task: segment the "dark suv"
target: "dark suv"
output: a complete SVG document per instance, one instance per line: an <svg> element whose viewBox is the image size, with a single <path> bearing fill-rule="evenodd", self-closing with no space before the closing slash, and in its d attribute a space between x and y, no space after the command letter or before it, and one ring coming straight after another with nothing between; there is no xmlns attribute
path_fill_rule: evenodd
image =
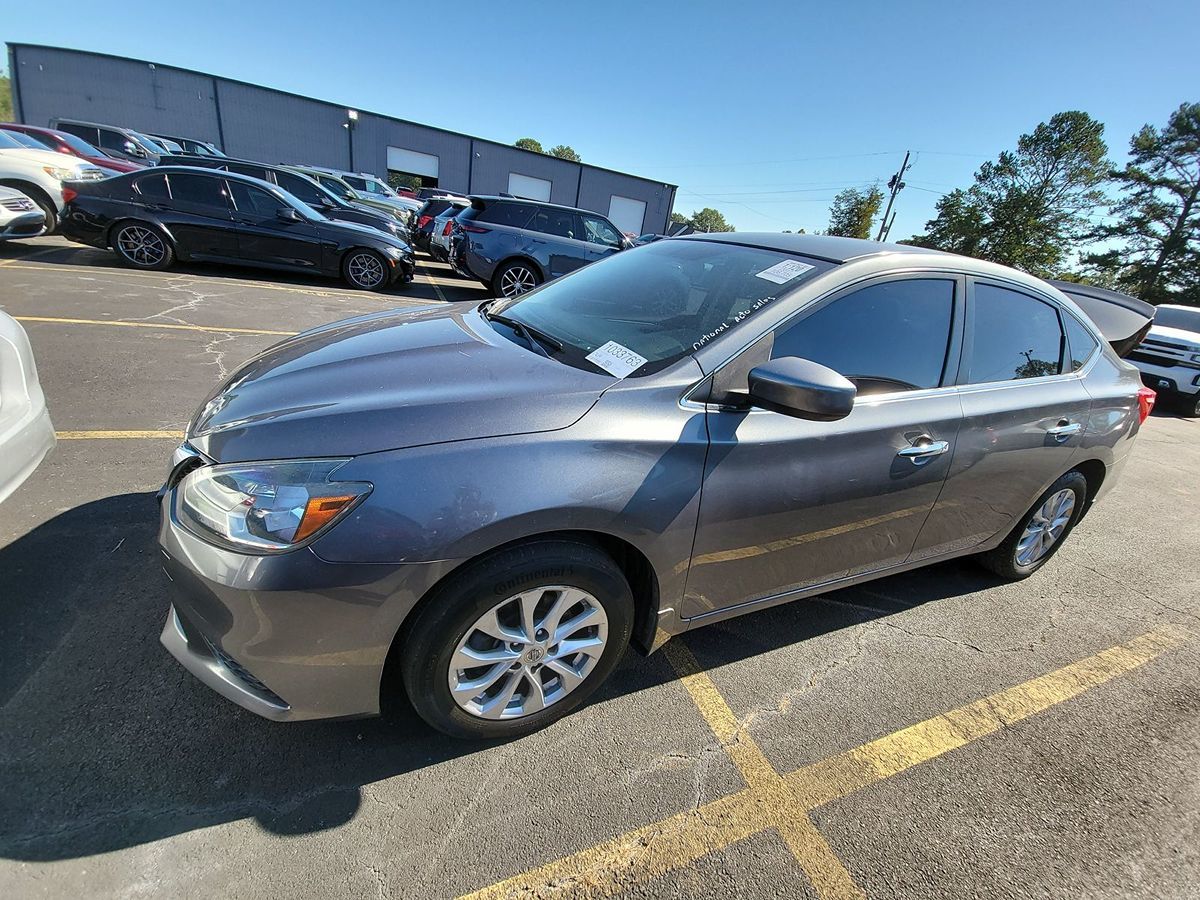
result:
<svg viewBox="0 0 1200 900"><path fill-rule="evenodd" d="M171 156L171 164L218 169L257 178L279 186L332 220L351 222L371 227L404 241L409 237L396 219L376 209L344 200L309 176L285 167L234 158L197 155Z"/></svg>
<svg viewBox="0 0 1200 900"><path fill-rule="evenodd" d="M609 220L593 212L541 202L494 196L471 196L469 207L456 217L451 238L450 263L460 274L481 281L499 296L516 297L544 282L561 276L626 248L629 243Z"/></svg>

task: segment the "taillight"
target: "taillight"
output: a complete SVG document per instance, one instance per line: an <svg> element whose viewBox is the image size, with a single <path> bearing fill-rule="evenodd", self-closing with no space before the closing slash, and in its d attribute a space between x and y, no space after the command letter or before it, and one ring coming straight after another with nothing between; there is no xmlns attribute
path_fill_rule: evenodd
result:
<svg viewBox="0 0 1200 900"><path fill-rule="evenodd" d="M417 228L419 229L423 228L431 221L433 217L429 215L423 215L418 218L417 224Z"/></svg>
<svg viewBox="0 0 1200 900"><path fill-rule="evenodd" d="M1139 420L1139 424L1143 424L1150 414L1155 404L1157 395L1153 389L1144 386L1139 388L1137 396L1138 402Z"/></svg>
<svg viewBox="0 0 1200 900"><path fill-rule="evenodd" d="M461 230L468 233L479 234L488 233L489 229L470 224L462 223L458 223Z"/></svg>
<svg viewBox="0 0 1200 900"><path fill-rule="evenodd" d="M64 203L69 203L75 199L78 195L78 192L73 189L64 186L62 189L62 194Z"/></svg>
<svg viewBox="0 0 1200 900"><path fill-rule="evenodd" d="M453 220L448 220L445 225L442 234L444 236L450 235L454 224Z"/></svg>

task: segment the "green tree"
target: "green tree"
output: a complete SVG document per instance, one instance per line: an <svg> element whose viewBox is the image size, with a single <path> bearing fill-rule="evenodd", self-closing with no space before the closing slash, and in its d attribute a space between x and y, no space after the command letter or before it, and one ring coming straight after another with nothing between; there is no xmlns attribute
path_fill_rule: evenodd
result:
<svg viewBox="0 0 1200 900"><path fill-rule="evenodd" d="M722 214L714 208L706 208L693 212L691 216L687 217L677 212L671 213L671 222L675 224L683 224L690 225L694 231L707 233L718 232L732 232L736 229L727 222Z"/></svg>
<svg viewBox="0 0 1200 900"><path fill-rule="evenodd" d="M567 145L560 144L551 148L548 153L555 157L575 162L583 162L578 153L571 147Z"/></svg>
<svg viewBox="0 0 1200 900"><path fill-rule="evenodd" d="M6 71L0 71L0 121L9 122L13 121L13 102L10 79Z"/></svg>
<svg viewBox="0 0 1200 900"><path fill-rule="evenodd" d="M996 160L981 165L970 188L950 193L938 203L938 216L926 224L926 233L915 237L910 243L978 256L1047 277L1061 270L1069 251L1093 232L1085 216L1105 199L1100 187L1108 175L1107 147L1103 139L1103 125L1082 111L1061 112L1019 138L1016 151L1003 151Z"/></svg>
<svg viewBox="0 0 1200 900"><path fill-rule="evenodd" d="M538 153L545 153L545 150L538 140L528 137L524 137L515 141L513 146L526 150Z"/></svg>
<svg viewBox="0 0 1200 900"><path fill-rule="evenodd" d="M869 238L874 220L882 205L883 195L878 187L873 186L868 190L863 191L856 188L847 188L836 195L830 209L830 221L827 234L837 236L860 238Z"/></svg>
<svg viewBox="0 0 1200 900"><path fill-rule="evenodd" d="M1123 247L1085 257L1084 264L1114 279L1118 288L1153 303L1170 302L1200 304L1200 103L1184 103L1172 113L1164 129L1146 125L1130 139L1130 161L1112 176L1121 186L1123 195L1111 209L1115 222L1096 229L1095 238L1121 241Z"/></svg>

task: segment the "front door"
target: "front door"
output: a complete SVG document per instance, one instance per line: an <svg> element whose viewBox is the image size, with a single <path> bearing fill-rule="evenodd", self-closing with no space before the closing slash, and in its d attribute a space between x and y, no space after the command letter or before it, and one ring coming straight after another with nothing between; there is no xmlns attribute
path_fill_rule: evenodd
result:
<svg viewBox="0 0 1200 900"><path fill-rule="evenodd" d="M1048 301L1003 285L977 281L971 286L960 393L965 419L946 485L914 549L914 558L924 558L973 547L999 534L1008 532L1050 483L1069 470L1084 433L1092 400L1066 358L1061 313Z"/></svg>
<svg viewBox="0 0 1200 900"><path fill-rule="evenodd" d="M838 422L809 422L770 411L709 408L710 440L696 538L684 605L684 616L691 617L904 563L933 507L954 457L962 415L957 390L952 386L961 321L961 281L951 276L889 278L846 291L801 313L775 330L772 358L799 356L827 365L856 382L859 392L852 414Z"/></svg>
<svg viewBox="0 0 1200 900"><path fill-rule="evenodd" d="M305 219L291 220L280 218L280 211L293 209L266 190L231 179L228 183L234 204L239 257L249 263L278 267L319 270L321 265L322 242L316 227Z"/></svg>
<svg viewBox="0 0 1200 900"><path fill-rule="evenodd" d="M550 207L539 207L527 227L530 232L533 254L548 272L548 279L554 279L582 267L592 261L591 252L593 248L583 239L584 227L580 217L572 211Z"/></svg>

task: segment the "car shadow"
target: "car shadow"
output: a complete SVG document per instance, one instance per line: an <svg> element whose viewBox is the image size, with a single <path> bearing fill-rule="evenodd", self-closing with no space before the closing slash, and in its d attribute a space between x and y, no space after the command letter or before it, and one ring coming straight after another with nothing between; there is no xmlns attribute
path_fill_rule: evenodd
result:
<svg viewBox="0 0 1200 900"><path fill-rule="evenodd" d="M0 242L0 263L7 260L22 261L39 266L83 266L123 273L138 272L130 267L121 263L113 252L83 245L60 243L52 238L44 243L39 240ZM180 262L157 274L170 275L185 275L219 280L257 281L317 290L354 290L339 279L254 267L220 264L197 264ZM429 287L421 284L423 274L446 278L450 270L441 271L439 264L417 256L415 288ZM375 293L384 296L413 296L414 285L396 284ZM474 283L463 279L462 286L473 296L481 291Z"/></svg>
<svg viewBox="0 0 1200 900"><path fill-rule="evenodd" d="M425 726L403 700L390 702L384 719L282 724L267 722L220 698L180 667L157 642L169 601L156 545L157 506L152 493L111 496L65 511L0 549L4 588L0 595L0 794L0 857L22 860L62 860L125 848L212 825L252 817L270 833L302 834L335 828L353 819L362 803L362 786L488 749L444 737ZM702 629L685 638L705 667L721 666L947 596L977 591L996 582L968 564L950 563L832 594L827 602L789 604ZM671 681L674 676L662 653L647 659L630 652L593 703L615 700Z"/></svg>

